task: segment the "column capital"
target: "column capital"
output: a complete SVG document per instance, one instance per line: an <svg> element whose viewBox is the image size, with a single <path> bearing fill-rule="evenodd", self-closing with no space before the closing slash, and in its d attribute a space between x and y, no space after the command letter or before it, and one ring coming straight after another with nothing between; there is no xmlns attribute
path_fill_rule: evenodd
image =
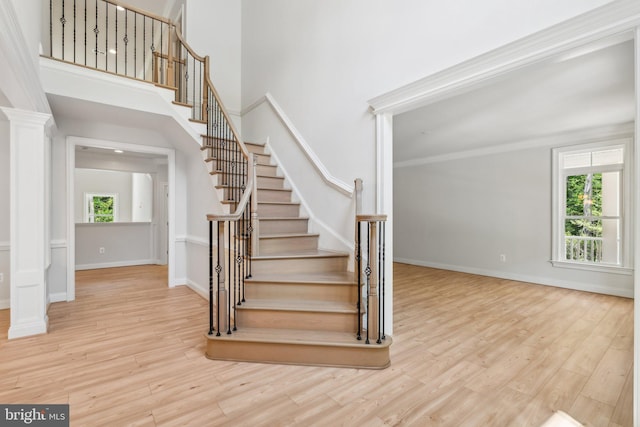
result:
<svg viewBox="0 0 640 427"><path fill-rule="evenodd" d="M7 107L0 107L0 109L11 123L17 122L18 123L22 123L28 125L38 125L48 127L53 123L53 117L51 114L18 109Z"/></svg>

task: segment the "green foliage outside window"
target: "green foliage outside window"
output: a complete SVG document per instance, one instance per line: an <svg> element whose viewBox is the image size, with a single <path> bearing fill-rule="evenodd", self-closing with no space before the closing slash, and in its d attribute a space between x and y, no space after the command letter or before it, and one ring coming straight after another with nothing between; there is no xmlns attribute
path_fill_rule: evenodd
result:
<svg viewBox="0 0 640 427"><path fill-rule="evenodd" d="M94 218L94 222L114 222L114 198L110 196L95 196L92 198Z"/></svg>
<svg viewBox="0 0 640 427"><path fill-rule="evenodd" d="M567 177L566 202L566 216L598 217L602 215L602 173L594 173L592 174L576 175ZM602 224L601 220L593 220L585 218L567 220L565 226L565 236L602 237Z"/></svg>

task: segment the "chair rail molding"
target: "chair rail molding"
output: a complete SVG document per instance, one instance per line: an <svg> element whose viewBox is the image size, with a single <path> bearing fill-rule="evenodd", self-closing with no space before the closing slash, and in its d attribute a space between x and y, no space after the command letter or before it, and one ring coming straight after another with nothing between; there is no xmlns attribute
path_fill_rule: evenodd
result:
<svg viewBox="0 0 640 427"><path fill-rule="evenodd" d="M316 170L327 184L348 197L352 197L354 193L353 185L348 184L333 176L312 149L300 132L294 125L290 118L286 114L282 108L277 102L271 93L267 92L266 94L241 111L241 116L244 116L265 102L267 102L297 143L302 151L312 164Z"/></svg>

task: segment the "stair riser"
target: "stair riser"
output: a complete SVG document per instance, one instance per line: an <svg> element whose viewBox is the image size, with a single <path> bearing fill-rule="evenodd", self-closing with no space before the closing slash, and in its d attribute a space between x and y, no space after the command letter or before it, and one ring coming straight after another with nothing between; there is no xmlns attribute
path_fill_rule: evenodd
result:
<svg viewBox="0 0 640 427"><path fill-rule="evenodd" d="M274 220L264 219L260 220L260 234L263 235L292 233L306 233L308 229L308 220L305 218L292 218L290 219L280 219Z"/></svg>
<svg viewBox="0 0 640 427"><path fill-rule="evenodd" d="M310 250L317 249L318 245L318 236L310 235L306 236L302 236L260 239L259 242L259 253L263 255L294 251L301 250Z"/></svg>
<svg viewBox="0 0 640 427"><path fill-rule="evenodd" d="M262 202L291 202L291 191L274 190L266 189L258 189L258 199Z"/></svg>
<svg viewBox="0 0 640 427"><path fill-rule="evenodd" d="M256 278L258 274L289 273L318 272L326 272L345 271L347 266L347 257L324 257L302 258L278 259L266 259L254 258L252 261L252 272Z"/></svg>
<svg viewBox="0 0 640 427"><path fill-rule="evenodd" d="M263 165L257 164L256 167L256 173L257 175L268 176L277 176L277 166L267 165Z"/></svg>
<svg viewBox="0 0 640 427"><path fill-rule="evenodd" d="M245 145L248 151L252 153L259 154L264 154L264 152L265 146L261 145L255 145L250 143L246 143L245 141Z"/></svg>
<svg viewBox="0 0 640 427"><path fill-rule="evenodd" d="M237 189L233 189L224 188L220 189L216 189L216 190L221 201L235 200L236 192ZM239 197L243 196L240 192Z"/></svg>
<svg viewBox="0 0 640 427"><path fill-rule="evenodd" d="M342 302L347 301L355 303L357 299L357 285L332 284L310 283L282 283L260 282L248 281L245 285L245 295L247 299L272 299L295 300L334 301Z"/></svg>
<svg viewBox="0 0 640 427"><path fill-rule="evenodd" d="M244 309L238 309L237 313L238 319L238 328L254 328L293 329L349 332L354 331L354 336L358 326L357 313L340 313L312 312L277 310Z"/></svg>
<svg viewBox="0 0 640 427"><path fill-rule="evenodd" d="M299 216L300 209L298 204L283 205L258 203L258 217L289 217L294 218Z"/></svg>
<svg viewBox="0 0 640 427"><path fill-rule="evenodd" d="M277 177L263 177L261 176L257 178L259 188L270 189L280 189L284 188L284 179Z"/></svg>
<svg viewBox="0 0 640 427"><path fill-rule="evenodd" d="M254 362L322 366L380 369L390 366L389 346L378 346L370 345L365 348L306 344L230 341L224 342L213 340L207 340L206 356L211 359L218 360L226 360Z"/></svg>

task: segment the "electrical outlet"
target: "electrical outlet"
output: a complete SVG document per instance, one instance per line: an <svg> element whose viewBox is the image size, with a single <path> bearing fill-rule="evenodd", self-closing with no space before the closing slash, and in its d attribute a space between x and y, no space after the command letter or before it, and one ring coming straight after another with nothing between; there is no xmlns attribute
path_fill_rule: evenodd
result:
<svg viewBox="0 0 640 427"><path fill-rule="evenodd" d="M0 283L2 283L4 279L4 273L0 273Z"/></svg>
<svg viewBox="0 0 640 427"><path fill-rule="evenodd" d="M500 254L500 257L499 255L500 262L505 263L506 261L506 255L504 254Z"/></svg>
<svg viewBox="0 0 640 427"><path fill-rule="evenodd" d="M103 254L105 253L105 249L104 247L100 247L99 250L99 254Z"/></svg>

